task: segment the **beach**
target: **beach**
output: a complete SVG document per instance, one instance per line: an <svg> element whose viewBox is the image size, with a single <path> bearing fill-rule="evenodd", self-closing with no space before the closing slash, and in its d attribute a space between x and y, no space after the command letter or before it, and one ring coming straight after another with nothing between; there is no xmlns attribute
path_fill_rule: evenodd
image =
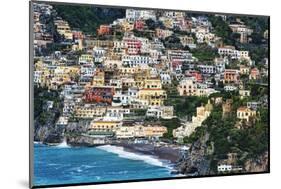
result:
<svg viewBox="0 0 281 189"><path fill-rule="evenodd" d="M171 163L173 164L177 163L180 158L180 151L179 147L172 145L156 145L152 143L147 144L139 143L120 142L120 143L113 144L116 146L123 147L125 151L141 154L150 155L163 160L167 160Z"/></svg>

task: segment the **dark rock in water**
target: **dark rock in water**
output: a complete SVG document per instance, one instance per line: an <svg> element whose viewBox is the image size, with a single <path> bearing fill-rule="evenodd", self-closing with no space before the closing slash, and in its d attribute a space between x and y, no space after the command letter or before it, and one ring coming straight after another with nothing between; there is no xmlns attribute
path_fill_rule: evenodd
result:
<svg viewBox="0 0 281 189"><path fill-rule="evenodd" d="M38 120L35 120L34 127L34 139L35 141L39 141L45 143L58 143L62 142L63 138L63 132L64 128L55 126L55 120L56 122L55 115L52 113L51 112L47 118L47 119L45 124L40 123Z"/></svg>
<svg viewBox="0 0 281 189"><path fill-rule="evenodd" d="M207 147L206 142L207 142L209 138L209 134L205 134L205 136L194 142L190 148L190 149L186 157L181 159L176 166L176 168L181 174L192 175L205 175L209 174L210 170L210 160L207 159Z"/></svg>
<svg viewBox="0 0 281 189"><path fill-rule="evenodd" d="M62 142L63 138L64 127L59 127L55 125L55 124L59 117L62 111L63 106L63 102L60 98L59 93L58 91L51 91L45 88L41 88L35 87L34 90L34 141L39 141L45 143L58 143ZM52 105L50 108L49 105L47 105L51 103Z"/></svg>
<svg viewBox="0 0 281 189"><path fill-rule="evenodd" d="M181 173L177 170L173 170L169 173L171 174L174 175L172 174L177 175Z"/></svg>

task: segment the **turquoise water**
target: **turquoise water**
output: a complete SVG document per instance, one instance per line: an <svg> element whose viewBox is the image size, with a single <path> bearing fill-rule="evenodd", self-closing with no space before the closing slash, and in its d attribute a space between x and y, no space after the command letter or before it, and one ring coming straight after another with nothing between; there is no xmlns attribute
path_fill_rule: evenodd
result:
<svg viewBox="0 0 281 189"><path fill-rule="evenodd" d="M68 146L60 147L48 146L40 144L34 144L34 185L38 186L42 185L65 184L95 182L115 181L142 179L157 178L164 178L171 177L169 164L149 156L142 155L126 152L120 147L109 146L109 145L96 148L78 147L66 147Z"/></svg>

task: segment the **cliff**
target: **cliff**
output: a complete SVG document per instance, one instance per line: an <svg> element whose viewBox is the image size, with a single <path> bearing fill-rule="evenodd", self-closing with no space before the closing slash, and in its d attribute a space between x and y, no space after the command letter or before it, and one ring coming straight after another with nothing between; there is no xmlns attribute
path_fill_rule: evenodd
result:
<svg viewBox="0 0 281 189"><path fill-rule="evenodd" d="M176 164L176 169L179 173L189 175L205 175L209 174L210 170L210 162L207 158L208 147L206 143L207 142L209 138L209 134L207 132L205 135L193 143L190 148L185 157L180 159L177 165Z"/></svg>
<svg viewBox="0 0 281 189"><path fill-rule="evenodd" d="M266 152L256 158L253 158L246 161L244 165L245 171L246 172L267 172L269 171L268 156L268 151L266 151Z"/></svg>
<svg viewBox="0 0 281 189"><path fill-rule="evenodd" d="M56 119L54 115L54 113L50 113L48 117L46 117L46 119L45 123L42 124L38 119L35 120L34 125L34 141L39 141L45 143L59 143L63 141L63 128L55 126L54 122L55 124Z"/></svg>

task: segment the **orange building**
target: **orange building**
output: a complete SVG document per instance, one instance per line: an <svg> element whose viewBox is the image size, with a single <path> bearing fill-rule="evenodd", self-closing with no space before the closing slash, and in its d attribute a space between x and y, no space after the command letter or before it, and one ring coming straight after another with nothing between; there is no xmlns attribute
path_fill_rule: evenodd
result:
<svg viewBox="0 0 281 189"><path fill-rule="evenodd" d="M260 73L258 69L256 68L252 68L254 69L251 69L249 77L250 80L255 80L260 78Z"/></svg>
<svg viewBox="0 0 281 189"><path fill-rule="evenodd" d="M239 79L239 71L234 69L225 69L224 76L224 81L222 82L227 83L238 83Z"/></svg>
<svg viewBox="0 0 281 189"><path fill-rule="evenodd" d="M99 29L97 31L98 35L109 35L111 32L111 27L108 25L100 25Z"/></svg>

